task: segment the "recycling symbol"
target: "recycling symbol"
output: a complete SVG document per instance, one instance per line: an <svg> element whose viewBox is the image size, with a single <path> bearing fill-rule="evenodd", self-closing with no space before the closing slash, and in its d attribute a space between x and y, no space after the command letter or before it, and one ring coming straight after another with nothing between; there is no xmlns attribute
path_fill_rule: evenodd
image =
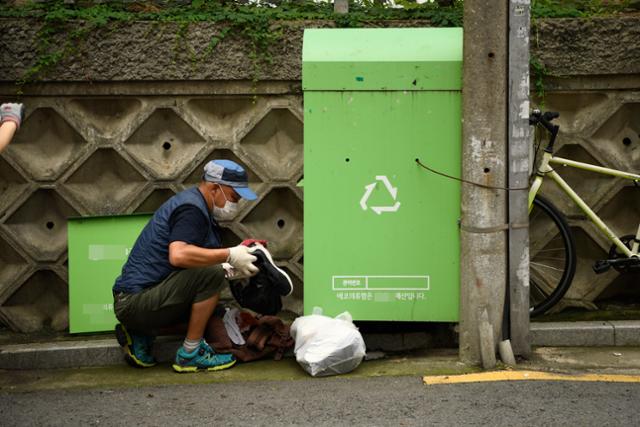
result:
<svg viewBox="0 0 640 427"><path fill-rule="evenodd" d="M387 176L376 176L376 182L374 182L365 186L365 192L363 196L360 201L360 205L362 209L366 211L368 207L367 202L377 184L377 181L381 181L383 183L395 202L395 204L391 206L373 206L369 208L379 215L383 212L396 212L400 206L400 202L396 200L397 196L397 187L392 187L392 186Z"/></svg>

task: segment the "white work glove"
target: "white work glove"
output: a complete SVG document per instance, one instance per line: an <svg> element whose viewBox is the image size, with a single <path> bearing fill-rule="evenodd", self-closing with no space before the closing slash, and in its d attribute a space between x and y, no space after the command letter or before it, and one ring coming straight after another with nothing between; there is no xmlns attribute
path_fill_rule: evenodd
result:
<svg viewBox="0 0 640 427"><path fill-rule="evenodd" d="M9 121L16 123L18 130L20 126L24 116L24 105L21 103L5 103L0 106L0 117L1 115L0 123L3 123Z"/></svg>
<svg viewBox="0 0 640 427"><path fill-rule="evenodd" d="M258 259L250 253L251 248L243 245L239 245L234 247L229 248L229 256L226 262L230 264L239 275L246 277L250 277L256 274L260 270L252 263Z"/></svg>
<svg viewBox="0 0 640 427"><path fill-rule="evenodd" d="M248 277L249 276L244 276L239 273L235 268L231 266L231 264L225 262L221 264L225 272L225 277L229 280L238 280L243 279Z"/></svg>

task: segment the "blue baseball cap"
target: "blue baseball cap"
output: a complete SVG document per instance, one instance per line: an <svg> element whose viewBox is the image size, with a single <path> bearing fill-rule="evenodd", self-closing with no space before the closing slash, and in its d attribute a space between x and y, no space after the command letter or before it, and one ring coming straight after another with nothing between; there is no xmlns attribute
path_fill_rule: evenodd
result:
<svg viewBox="0 0 640 427"><path fill-rule="evenodd" d="M210 182L226 185L232 187L239 196L247 200L256 200L257 196L248 186L248 176L244 168L234 161L228 160L211 160L204 167L204 171L203 180Z"/></svg>

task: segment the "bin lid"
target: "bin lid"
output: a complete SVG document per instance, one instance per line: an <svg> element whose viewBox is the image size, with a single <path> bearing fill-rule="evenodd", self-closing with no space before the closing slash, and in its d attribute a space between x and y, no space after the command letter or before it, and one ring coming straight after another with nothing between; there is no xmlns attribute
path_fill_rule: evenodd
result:
<svg viewBox="0 0 640 427"><path fill-rule="evenodd" d="M377 28L373 29L306 29L304 33L302 76L304 90L338 91L345 90L460 90L462 83L462 53L463 37L462 28Z"/></svg>

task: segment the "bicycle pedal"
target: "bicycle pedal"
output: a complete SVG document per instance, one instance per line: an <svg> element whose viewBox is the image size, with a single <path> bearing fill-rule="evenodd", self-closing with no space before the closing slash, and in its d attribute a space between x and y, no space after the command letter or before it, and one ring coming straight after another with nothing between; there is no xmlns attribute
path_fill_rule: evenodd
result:
<svg viewBox="0 0 640 427"><path fill-rule="evenodd" d="M628 258L617 258L608 260L609 264L619 272L622 273L631 273L640 271L640 260L637 256L633 256Z"/></svg>
<svg viewBox="0 0 640 427"><path fill-rule="evenodd" d="M596 274L601 274L607 272L611 267L611 263L607 260L597 260L594 264L592 268Z"/></svg>

